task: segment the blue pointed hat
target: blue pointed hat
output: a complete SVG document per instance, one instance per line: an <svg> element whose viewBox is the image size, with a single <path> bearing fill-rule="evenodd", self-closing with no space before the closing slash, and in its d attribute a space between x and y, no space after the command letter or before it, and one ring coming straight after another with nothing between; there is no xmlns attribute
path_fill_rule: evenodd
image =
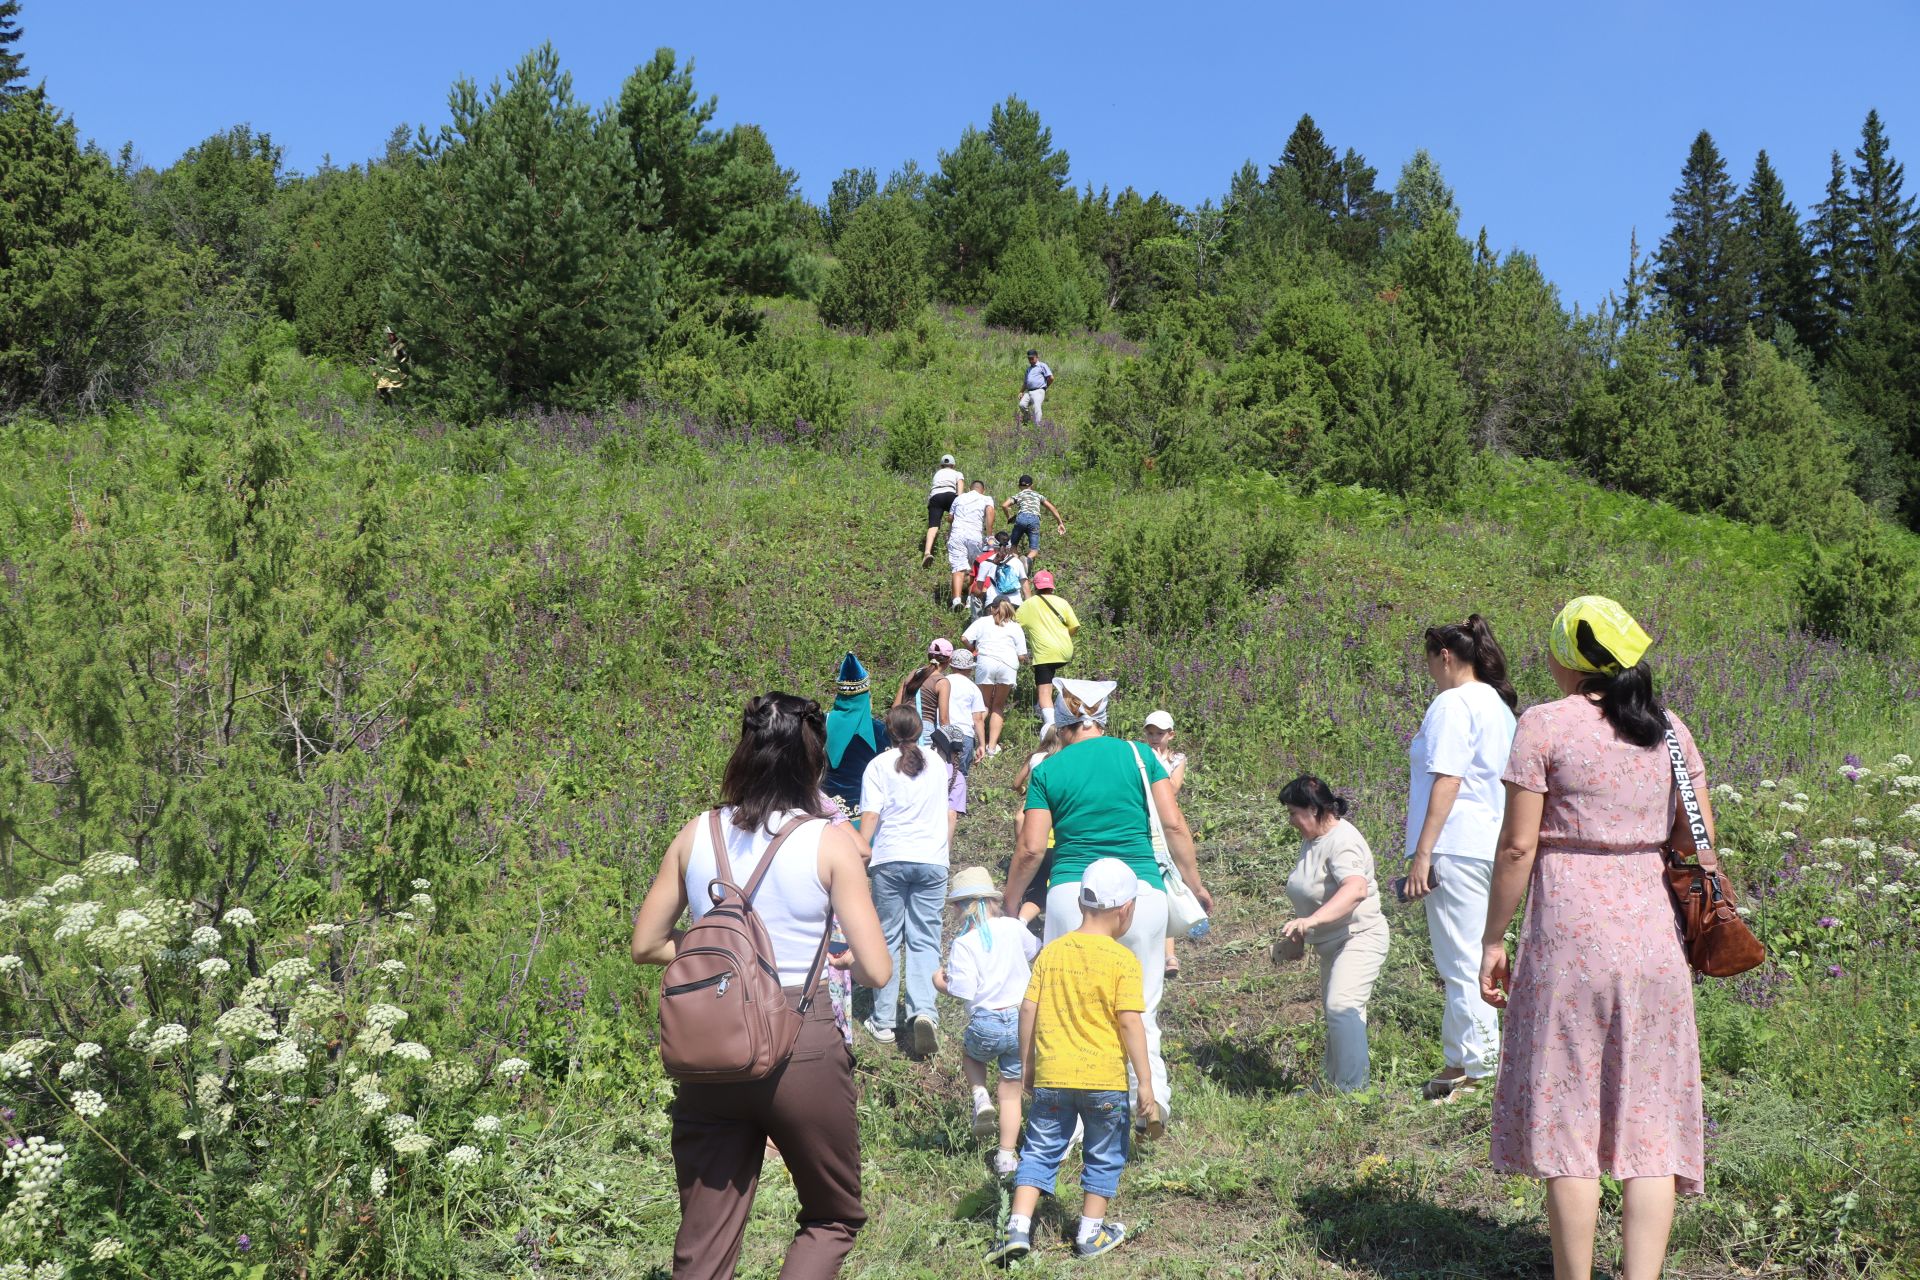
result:
<svg viewBox="0 0 1920 1280"><path fill-rule="evenodd" d="M839 670L836 692L843 696L850 696L868 692L870 688L870 675L855 655L850 651L845 654Z"/></svg>

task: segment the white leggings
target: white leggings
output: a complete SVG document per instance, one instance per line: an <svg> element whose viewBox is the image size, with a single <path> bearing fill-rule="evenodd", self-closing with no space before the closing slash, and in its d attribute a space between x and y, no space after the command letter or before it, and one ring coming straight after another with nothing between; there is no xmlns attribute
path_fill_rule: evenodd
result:
<svg viewBox="0 0 1920 1280"><path fill-rule="evenodd" d="M1500 1033L1497 1010L1480 997L1479 973L1482 954L1481 939L1487 915L1493 860L1440 854L1432 860L1437 881L1433 892L1424 900L1435 965L1445 985L1446 1001L1442 1030L1446 1066L1463 1069L1469 1078L1493 1076L1497 1066Z"/></svg>
<svg viewBox="0 0 1920 1280"><path fill-rule="evenodd" d="M1131 929L1117 939L1140 961L1142 967L1145 1039L1154 1094L1162 1119L1170 1115L1170 1082L1161 1049L1161 1032L1157 1017L1164 985L1167 902L1165 892L1142 883L1139 889ZM1078 903L1079 881L1053 884L1047 895L1045 940L1049 942L1080 927L1083 917ZM1137 1091L1138 1082L1129 1066L1130 1088Z"/></svg>

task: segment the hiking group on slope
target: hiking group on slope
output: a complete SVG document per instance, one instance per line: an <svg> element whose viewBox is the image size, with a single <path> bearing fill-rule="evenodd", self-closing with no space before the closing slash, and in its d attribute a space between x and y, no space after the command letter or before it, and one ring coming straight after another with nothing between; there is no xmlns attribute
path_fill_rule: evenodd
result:
<svg viewBox="0 0 1920 1280"><path fill-rule="evenodd" d="M1179 972L1169 922L1178 907L1208 916L1214 907L1178 795L1189 761L1171 748L1172 716L1153 711L1141 743L1109 735L1116 683L1063 676L1081 625L1045 570L1002 580L994 564L989 611L967 625L962 649L937 636L878 717L864 665L845 655L831 714L807 698L773 692L748 703L715 810L690 819L670 845L633 928L636 962L682 965L680 918L738 909L726 888L753 876L765 958L795 1012L790 1052L762 1076L706 1081L685 1075L673 1111L673 1154L683 1205L674 1276L730 1277L768 1146L785 1162L800 1203L783 1276L836 1275L862 1223L851 985L873 991L866 1037L929 1058L940 1049L940 994L965 1004L961 1055L976 1138L994 1143L991 1170L1012 1184L1011 1208L987 1255L1005 1264L1034 1249L1034 1215L1074 1141L1081 1143L1081 1210L1068 1244L1075 1256L1098 1257L1128 1238L1110 1210L1125 1166L1176 1112L1159 1019L1167 982ZM1686 727L1657 699L1646 631L1614 600L1585 595L1569 602L1547 630L1548 670L1564 696L1520 713L1504 654L1484 617L1427 628L1421 644L1434 695L1411 743L1400 898L1423 909L1446 1001L1436 1070L1420 1091L1436 1103L1493 1085L1491 1160L1495 1170L1545 1180L1557 1278L1590 1274L1603 1174L1621 1181L1623 1280L1653 1280L1664 1258L1677 1193L1699 1194L1704 1179L1702 1090L1690 975L1661 870L1679 767L1713 827L1699 754ZM1305 773L1280 787L1278 802L1299 841L1271 954L1282 966L1316 953L1325 1023L1324 1087L1342 1092L1371 1088L1366 1013L1391 943L1374 854L1347 796ZM951 869L973 761L1004 750L1007 708L1022 665L1031 665L1041 744L1014 778L1020 814L1001 887L987 866ZM694 1024L665 1014L670 1001L712 1001L713 980L664 987L662 1029ZM986 542L995 509L990 499L964 506L963 542ZM947 512L975 493L946 457ZM957 590L981 572L949 542ZM1517 964L1505 938L1524 897Z"/></svg>

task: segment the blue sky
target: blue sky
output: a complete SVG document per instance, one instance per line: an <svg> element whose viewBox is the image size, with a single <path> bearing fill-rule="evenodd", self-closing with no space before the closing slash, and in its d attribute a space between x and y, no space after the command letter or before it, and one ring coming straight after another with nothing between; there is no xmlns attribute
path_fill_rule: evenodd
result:
<svg viewBox="0 0 1920 1280"><path fill-rule="evenodd" d="M1357 147L1390 183L1415 147L1428 147L1457 191L1468 233L1484 223L1494 244L1534 252L1567 301L1591 306L1620 280L1632 227L1650 249L1664 231L1669 194L1694 133L1710 129L1740 182L1766 147L1803 215L1820 198L1831 148L1849 157L1868 107L1878 106L1900 157L1916 161L1907 191L1920 191L1920 4L1866 2L1824 11L1806 3L1503 3L1029 4L989 8L905 4L450 2L235 3L231 0L24 0L20 52L86 134L112 149L127 139L156 166L218 129L242 121L273 134L295 170L375 155L394 124L441 123L453 79L502 77L530 46L553 40L581 98L600 103L660 44L695 57L701 92L718 95L720 122L757 121L816 201L844 166L890 170L911 156L925 167L1010 91L1033 102L1071 157L1075 183L1156 189L1188 205L1221 193L1241 161L1272 162L1301 111L1311 112L1336 148Z"/></svg>

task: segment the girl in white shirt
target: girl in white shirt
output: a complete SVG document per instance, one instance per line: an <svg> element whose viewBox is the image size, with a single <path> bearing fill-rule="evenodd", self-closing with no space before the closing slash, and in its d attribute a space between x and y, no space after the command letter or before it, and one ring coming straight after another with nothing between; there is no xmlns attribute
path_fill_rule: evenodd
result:
<svg viewBox="0 0 1920 1280"><path fill-rule="evenodd" d="M1022 1067L1018 1036L1020 1006L1030 978L1030 963L1039 950L1039 939L1017 919L1002 915L998 905L1002 895L985 867L971 867L954 876L948 895L950 911L956 918L956 933L947 966L934 975L935 986L943 993L967 1002L970 1018L963 1038L964 1072L973 1094L973 1130L976 1140L999 1134L994 1168L999 1176L1012 1176L1017 1166L1016 1144L1021 1123ZM987 1086L988 1069L998 1064L997 1113Z"/></svg>
<svg viewBox="0 0 1920 1280"><path fill-rule="evenodd" d="M1424 901L1435 960L1447 993L1442 1033L1446 1067L1423 1086L1425 1097L1438 1100L1472 1088L1496 1071L1499 1046L1498 1012L1480 996L1480 941L1487 914L1492 870L1505 807L1503 776L1516 727L1517 695L1508 679L1505 656L1486 621L1475 613L1464 623L1429 628L1425 634L1426 667L1438 690L1410 747L1410 791L1405 850L1409 860L1405 898Z"/></svg>
<svg viewBox="0 0 1920 1280"><path fill-rule="evenodd" d="M923 568L932 564L934 545L939 528L947 516L954 500L966 488L964 476L955 466L954 456L944 454L931 482L927 508L928 523L923 551Z"/></svg>

